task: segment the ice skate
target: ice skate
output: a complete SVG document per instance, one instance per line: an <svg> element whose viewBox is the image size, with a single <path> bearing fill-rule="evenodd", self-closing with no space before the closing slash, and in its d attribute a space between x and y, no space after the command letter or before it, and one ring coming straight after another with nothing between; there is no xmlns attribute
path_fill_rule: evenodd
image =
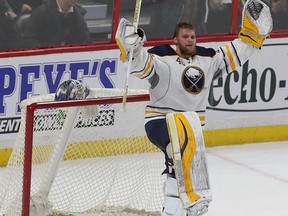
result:
<svg viewBox="0 0 288 216"><path fill-rule="evenodd" d="M188 208L187 212L187 216L199 216L203 215L208 212L208 209L210 201L206 200L201 200L203 201L196 202L195 204Z"/></svg>
<svg viewBox="0 0 288 216"><path fill-rule="evenodd" d="M178 193L177 183L175 178L167 176L167 180L164 185L164 192L165 198L163 208L161 215L162 216L185 216L187 215L187 211L183 208L183 205L181 201L180 200Z"/></svg>

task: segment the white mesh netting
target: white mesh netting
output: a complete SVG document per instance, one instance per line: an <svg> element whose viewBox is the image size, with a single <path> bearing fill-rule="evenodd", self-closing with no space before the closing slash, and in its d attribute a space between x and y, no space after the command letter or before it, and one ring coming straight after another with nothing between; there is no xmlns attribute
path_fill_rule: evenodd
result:
<svg viewBox="0 0 288 216"><path fill-rule="evenodd" d="M24 150L26 130L26 105L36 102L53 101L55 95L46 95L30 98L22 103L21 120L21 125L12 154L4 174L0 176L0 215L11 216L20 216L22 211L23 181L23 175L26 171L23 167L24 157L32 157L32 171L30 209L34 211L34 215L145 215L160 215L163 199L162 184L164 180L161 174L164 168L163 155L157 148L148 141L145 135L143 123L144 119L144 108L147 101L127 103L125 112L121 112L121 104L105 104L105 100L99 106L99 111L97 116L87 118L82 116L79 107L39 109L35 112L33 125L27 125L29 127L33 127L33 155L26 155ZM93 97L121 96L123 91L112 89L93 89ZM130 90L128 95L143 94L148 92L144 90Z"/></svg>

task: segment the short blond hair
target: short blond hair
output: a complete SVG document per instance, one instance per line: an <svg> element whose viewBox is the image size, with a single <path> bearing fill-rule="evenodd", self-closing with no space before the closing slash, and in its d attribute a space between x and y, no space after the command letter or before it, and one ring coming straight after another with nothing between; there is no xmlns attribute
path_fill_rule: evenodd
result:
<svg viewBox="0 0 288 216"><path fill-rule="evenodd" d="M187 22L180 22L182 23L178 23L175 28L173 36L173 38L177 37L179 34L180 29L190 29L194 31L195 31L195 27L191 24Z"/></svg>

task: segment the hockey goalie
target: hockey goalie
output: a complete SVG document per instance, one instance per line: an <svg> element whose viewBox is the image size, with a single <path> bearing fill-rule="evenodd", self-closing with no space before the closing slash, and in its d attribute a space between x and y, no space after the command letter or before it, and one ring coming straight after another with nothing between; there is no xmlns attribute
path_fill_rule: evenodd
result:
<svg viewBox="0 0 288 216"><path fill-rule="evenodd" d="M206 213L212 198L206 159L202 129L205 124L205 114L210 86L213 80L225 73L232 73L237 67L241 67L250 57L259 51L266 38L272 30L272 20L269 7L260 0L248 0L244 7L242 15L242 27L238 38L217 49L207 48L196 45L196 30L190 23L178 23L174 31L173 40L175 48L167 44L159 45L147 50L143 46L146 40L144 29L134 29L134 25L125 19L121 19L116 35L116 40L120 50L120 60L127 63L131 69L130 74L148 81L150 85L150 102L145 109L145 130L150 141L162 150L165 156L165 162L166 168L163 173L167 178L164 187L164 201L161 216L199 216ZM133 56L129 56L132 52Z"/></svg>

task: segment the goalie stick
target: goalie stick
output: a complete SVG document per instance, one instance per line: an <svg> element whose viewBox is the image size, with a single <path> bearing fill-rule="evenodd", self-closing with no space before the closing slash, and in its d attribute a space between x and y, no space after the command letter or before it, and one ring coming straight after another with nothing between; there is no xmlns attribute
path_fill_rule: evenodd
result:
<svg viewBox="0 0 288 216"><path fill-rule="evenodd" d="M129 76L131 71L132 59L134 50L132 48L129 53L129 58L128 65L125 82L123 97L122 104L122 111L125 112L126 110L126 104L127 98L129 85L128 87ZM139 22L140 12L142 1L143 0L136 0L134 15L133 21L134 31L136 34L137 32Z"/></svg>

